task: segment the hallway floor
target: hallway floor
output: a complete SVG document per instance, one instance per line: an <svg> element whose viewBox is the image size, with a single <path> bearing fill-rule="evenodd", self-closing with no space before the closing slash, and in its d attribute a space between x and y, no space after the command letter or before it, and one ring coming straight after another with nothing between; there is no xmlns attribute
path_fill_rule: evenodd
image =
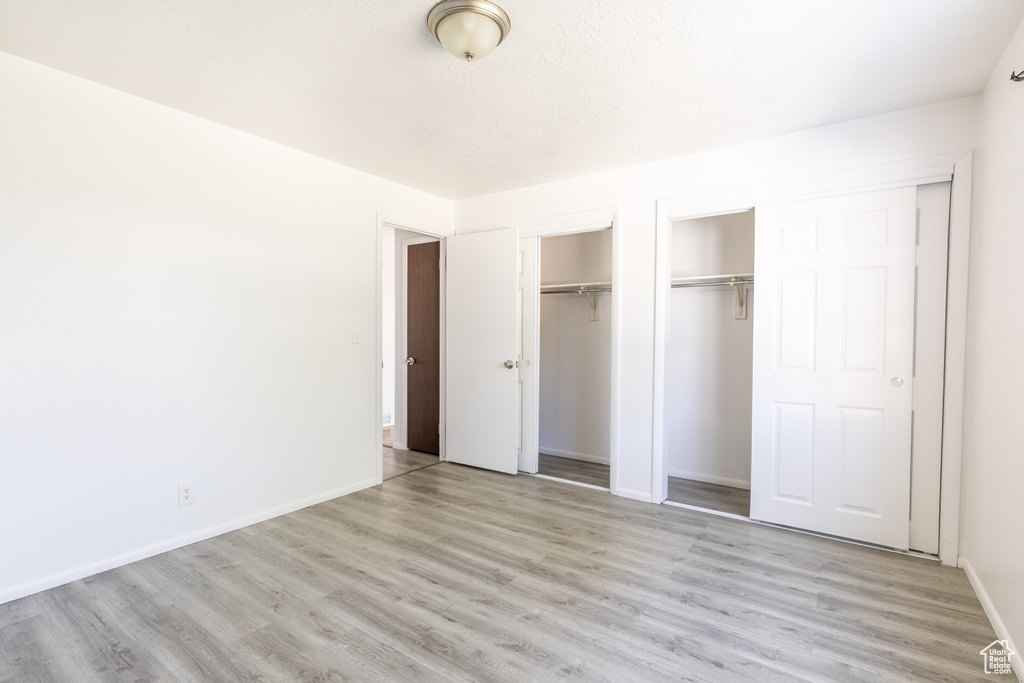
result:
<svg viewBox="0 0 1024 683"><path fill-rule="evenodd" d="M384 431L383 464L383 479L387 480L426 467L439 464L439 457L435 455L408 450L397 450L393 448L393 427L386 427Z"/></svg>

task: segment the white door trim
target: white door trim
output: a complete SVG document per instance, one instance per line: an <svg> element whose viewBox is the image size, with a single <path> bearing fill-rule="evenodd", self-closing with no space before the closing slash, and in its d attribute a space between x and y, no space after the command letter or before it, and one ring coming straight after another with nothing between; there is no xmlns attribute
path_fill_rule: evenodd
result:
<svg viewBox="0 0 1024 683"><path fill-rule="evenodd" d="M916 288L913 413L913 441L910 528L910 549L938 555L939 504L941 497L942 409L945 352L946 279L947 275L949 233L950 183L917 186L918 222L916 256L917 283Z"/></svg>
<svg viewBox="0 0 1024 683"><path fill-rule="evenodd" d="M952 180L949 237L943 431L943 445L939 556L943 564L955 566L958 562L963 428L963 402L967 314L967 293L970 233L972 151L965 151L766 183L670 197L658 200L656 209L654 388L654 405L652 425L652 500L663 503L667 495L664 443L664 384L671 246L672 221L751 210L757 205L940 182Z"/></svg>
<svg viewBox="0 0 1024 683"><path fill-rule="evenodd" d="M383 432L382 428L383 376L383 250L383 228L398 229L421 234L425 236L440 240L442 264L444 263L445 239L452 232L433 228L416 227L410 222L378 211L376 218L376 262L375 275L376 303L375 356L376 370L374 442L375 480L378 485L383 481ZM445 309L445 270L441 267L440 350L440 395L439 416L441 424L441 431L439 441L439 459L445 461ZM402 267L397 263L395 268Z"/></svg>
<svg viewBox="0 0 1024 683"><path fill-rule="evenodd" d="M973 153L969 151L954 164L951 190L947 273L946 336L943 420L943 434L940 506L939 558L943 564L957 566L960 552L961 484L964 419L964 404L968 303Z"/></svg>
<svg viewBox="0 0 1024 683"><path fill-rule="evenodd" d="M516 228L520 237L564 235L610 228L619 212L619 206L604 207L545 217L512 221L460 230L458 234L486 231L511 227Z"/></svg>

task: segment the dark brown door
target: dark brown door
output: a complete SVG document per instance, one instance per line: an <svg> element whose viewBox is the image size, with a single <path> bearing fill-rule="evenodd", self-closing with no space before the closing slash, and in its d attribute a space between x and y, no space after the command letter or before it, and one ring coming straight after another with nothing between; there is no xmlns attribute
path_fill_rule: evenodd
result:
<svg viewBox="0 0 1024 683"><path fill-rule="evenodd" d="M439 454L439 390L440 244L440 242L408 245L407 300L407 444L409 449L432 454Z"/></svg>

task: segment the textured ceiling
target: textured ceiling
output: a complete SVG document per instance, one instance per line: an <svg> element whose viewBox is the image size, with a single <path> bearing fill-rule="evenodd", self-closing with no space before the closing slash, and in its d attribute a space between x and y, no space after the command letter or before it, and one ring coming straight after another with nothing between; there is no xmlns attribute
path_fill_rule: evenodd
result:
<svg viewBox="0 0 1024 683"><path fill-rule="evenodd" d="M0 49L7 52L396 181L454 200L688 153L903 108L979 93L1024 12L1018 0L499 0L512 19L511 36L487 59L467 65L446 53L427 31L424 20L434 0L84 0L0 0Z"/></svg>

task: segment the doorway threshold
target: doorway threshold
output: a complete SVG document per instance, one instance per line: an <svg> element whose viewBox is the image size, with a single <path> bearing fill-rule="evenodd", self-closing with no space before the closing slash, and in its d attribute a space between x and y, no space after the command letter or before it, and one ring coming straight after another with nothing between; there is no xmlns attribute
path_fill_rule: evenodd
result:
<svg viewBox="0 0 1024 683"><path fill-rule="evenodd" d="M521 471L519 471L519 474L548 480L572 485L610 493L610 488L589 484L568 479L551 476L538 473L532 473Z"/></svg>
<svg viewBox="0 0 1024 683"><path fill-rule="evenodd" d="M662 504L714 515L741 521L754 521L748 517L718 510L669 500L664 500Z"/></svg>
<svg viewBox="0 0 1024 683"><path fill-rule="evenodd" d="M905 555L939 562L939 556L919 551L899 549L828 534L777 524L766 522L735 514L692 505L665 500L662 504L735 520L779 529L860 546L897 554Z"/></svg>

